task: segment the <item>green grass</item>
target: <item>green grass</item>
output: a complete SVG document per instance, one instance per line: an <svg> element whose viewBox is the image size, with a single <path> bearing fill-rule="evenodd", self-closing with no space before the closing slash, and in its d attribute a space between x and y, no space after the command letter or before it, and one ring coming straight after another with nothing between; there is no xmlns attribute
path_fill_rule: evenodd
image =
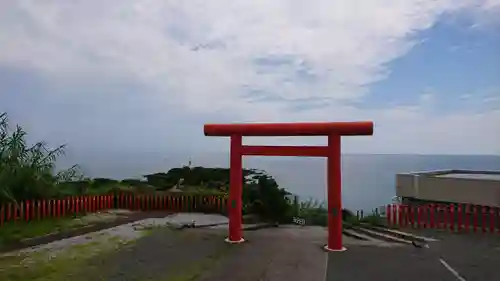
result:
<svg viewBox="0 0 500 281"><path fill-rule="evenodd" d="M370 214L360 219L360 222L365 223L376 226L384 226L385 219L379 215L377 214Z"/></svg>
<svg viewBox="0 0 500 281"><path fill-rule="evenodd" d="M91 258L113 250L120 246L130 244L134 241L124 242L110 236L108 240L94 241L84 244L76 245L60 253L55 257L49 259L50 250L16 256L8 256L0 257L0 280L5 281L64 281L69 280L76 281L84 277L86 281L91 273L93 280L102 280L102 269L90 268L87 262Z"/></svg>
<svg viewBox="0 0 500 281"><path fill-rule="evenodd" d="M299 217L305 219L307 225L313 225L326 226L327 224L328 210L327 212L326 203L323 201L310 199L306 201L299 202L298 207L298 213Z"/></svg>
<svg viewBox="0 0 500 281"><path fill-rule="evenodd" d="M343 222L351 225L356 225L367 224L375 226L385 226L384 222L385 222L386 219L382 217L378 214L373 213L368 215L367 215L362 218L359 218L355 216L349 217L345 220Z"/></svg>
<svg viewBox="0 0 500 281"><path fill-rule="evenodd" d="M21 220L15 221L9 221L0 227L0 251L4 245L12 242L16 242L28 238L32 238L46 235L52 233L70 230L76 228L100 222L113 221L117 219L117 216L112 214L104 214L90 213L86 215L79 215L74 217L70 216L57 219L58 218L45 218L41 220L37 220L26 222Z"/></svg>
<svg viewBox="0 0 500 281"><path fill-rule="evenodd" d="M36 237L45 235L50 233L57 232L70 229L76 227L84 225L80 220L75 220L72 218L61 218L59 219L43 219L43 220L27 222L23 221L19 221L15 222L13 221L5 223L0 229L0 249L5 245L12 242L19 241L23 239Z"/></svg>

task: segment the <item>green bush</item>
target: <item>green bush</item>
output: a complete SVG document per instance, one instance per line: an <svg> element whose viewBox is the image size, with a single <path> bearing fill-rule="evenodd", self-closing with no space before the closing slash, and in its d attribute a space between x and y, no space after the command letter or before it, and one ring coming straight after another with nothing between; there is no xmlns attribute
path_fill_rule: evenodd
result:
<svg viewBox="0 0 500 281"><path fill-rule="evenodd" d="M138 179L124 179L119 182L124 185L134 186L143 185L147 184L147 182L142 181Z"/></svg>
<svg viewBox="0 0 500 281"><path fill-rule="evenodd" d="M97 188L108 185L117 184L120 182L118 181L113 179L105 178L95 178L93 179L92 180L92 186L93 188Z"/></svg>
<svg viewBox="0 0 500 281"><path fill-rule="evenodd" d="M299 206L298 215L301 218L305 220L307 225L312 225L327 226L327 220L328 214L327 209L324 202L320 202L319 200L309 199L307 201L299 202Z"/></svg>
<svg viewBox="0 0 500 281"><path fill-rule="evenodd" d="M382 217L378 214L373 213L360 219L361 222L377 226L384 226L385 222L385 218Z"/></svg>
<svg viewBox="0 0 500 281"><path fill-rule="evenodd" d="M58 184L68 181L78 180L82 177L76 165L68 169L57 172L55 164L57 158L64 154L64 144L52 150L42 141L29 145L26 140L26 132L18 124L14 130L9 127L7 113L0 113L0 203L11 202L16 202L27 198L36 199L51 197L56 197L62 195L58 189Z"/></svg>

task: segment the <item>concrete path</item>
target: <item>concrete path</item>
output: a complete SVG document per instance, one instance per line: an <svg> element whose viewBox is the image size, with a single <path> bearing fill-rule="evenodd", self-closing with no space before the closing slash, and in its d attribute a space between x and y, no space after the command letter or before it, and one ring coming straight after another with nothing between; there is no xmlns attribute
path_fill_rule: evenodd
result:
<svg viewBox="0 0 500 281"><path fill-rule="evenodd" d="M346 252L340 253L329 253L328 264L326 281L371 281L375 280L394 281L462 281L455 276L446 268L440 263L439 257L426 249L422 249L406 247L387 248L360 246L351 246Z"/></svg>
<svg viewBox="0 0 500 281"><path fill-rule="evenodd" d="M279 281L324 281L325 279L327 254L321 248L324 243L324 234L320 231L311 231L311 236L303 236L289 228L285 228L279 227L246 232L245 235L246 242L239 245L233 245L234 249L230 257L225 258L218 266L201 277L198 281L230 281L234 280L243 281L256 281L260 280Z"/></svg>
<svg viewBox="0 0 500 281"><path fill-rule="evenodd" d="M437 243L431 244L431 250L436 257L441 258L455 270L463 279L468 281L483 280L500 280L500 235L497 233L492 234L486 233L449 233L449 231L431 230L412 230L415 234L420 235L433 236L441 241Z"/></svg>
<svg viewBox="0 0 500 281"><path fill-rule="evenodd" d="M255 231L244 231L244 237L247 241L239 245L233 245L235 249L231 256L223 261L219 266L198 280L205 281L231 280L252 281L324 281L327 274L327 262L329 254L324 251L323 247L327 239L327 228L310 226L306 227L289 225L276 228L262 229ZM401 248L406 246L400 244L374 240L363 241L345 236L343 238L344 245L348 248L347 252L337 253L340 258L353 247L362 247L373 248L377 251L389 251L393 248ZM358 267L348 266L350 271L359 271ZM214 228L221 230L218 226Z"/></svg>
<svg viewBox="0 0 500 281"><path fill-rule="evenodd" d="M228 218L222 215L215 214L193 213L177 213L167 218L170 223L177 224L192 223L190 222L195 221L197 227L198 226L210 225L219 224L223 225L229 223Z"/></svg>
<svg viewBox="0 0 500 281"><path fill-rule="evenodd" d="M380 247L371 247L363 245L351 245L345 253L330 253L328 260L328 272L326 280L331 281L357 280L362 281L381 280L394 281L398 280L411 281L471 281L482 280L487 281L500 280L500 272L498 268L500 261L500 236L496 234L491 235L482 233L472 234L457 234L446 231L426 230L405 230L423 237L435 237L429 244L429 248L401 247L384 248Z"/></svg>

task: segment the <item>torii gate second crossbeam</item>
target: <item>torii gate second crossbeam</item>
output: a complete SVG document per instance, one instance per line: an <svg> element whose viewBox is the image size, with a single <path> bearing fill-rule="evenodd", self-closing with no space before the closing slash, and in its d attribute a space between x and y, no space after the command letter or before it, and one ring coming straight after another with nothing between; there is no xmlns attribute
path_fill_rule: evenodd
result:
<svg viewBox="0 0 500 281"><path fill-rule="evenodd" d="M205 124L204 129L205 136L225 136L231 138L230 147L230 180L229 203L229 235L226 241L232 243L240 243L244 241L242 234L242 155L281 156L327 157L328 219L328 242L324 249L331 251L341 251L345 250L342 244L342 227L341 176L341 136L366 135L373 135L373 122L324 122L322 123L261 123L239 124ZM248 146L242 144L242 136L328 136L328 146Z"/></svg>

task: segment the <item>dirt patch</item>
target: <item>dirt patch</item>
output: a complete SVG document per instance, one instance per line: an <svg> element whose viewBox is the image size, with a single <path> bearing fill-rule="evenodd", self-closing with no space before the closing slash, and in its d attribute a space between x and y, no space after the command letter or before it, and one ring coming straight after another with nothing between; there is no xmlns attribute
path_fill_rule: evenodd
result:
<svg viewBox="0 0 500 281"><path fill-rule="evenodd" d="M16 250L40 245L45 244L59 240L94 232L110 228L124 224L149 218L162 218L172 213L170 212L160 212L130 212L115 214L116 213L104 214L96 214L76 220L82 220L85 222L79 223L77 221L73 222L74 227L63 231L51 233L46 235L17 241L13 241L6 245L3 245L0 249L0 253L13 251ZM82 225L82 223L90 223L86 225Z"/></svg>
<svg viewBox="0 0 500 281"><path fill-rule="evenodd" d="M79 276L84 276L85 272L89 268L85 268L86 261L95 257L120 248L130 246L134 241L122 241L114 237L102 237L102 239L94 240L89 240L84 243L65 248L56 254L48 248L40 251L27 253L18 252L15 256L0 256L0 280L11 281L54 281L79 280Z"/></svg>

